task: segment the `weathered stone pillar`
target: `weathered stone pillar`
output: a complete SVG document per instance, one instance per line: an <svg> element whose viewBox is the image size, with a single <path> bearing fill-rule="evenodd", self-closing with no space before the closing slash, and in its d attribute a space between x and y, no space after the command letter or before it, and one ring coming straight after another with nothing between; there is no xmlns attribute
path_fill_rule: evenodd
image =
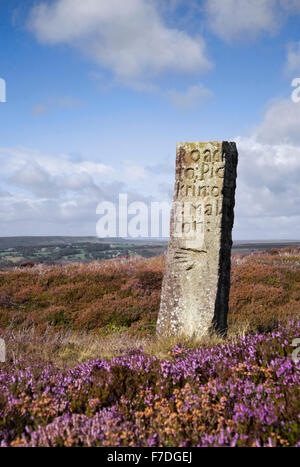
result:
<svg viewBox="0 0 300 467"><path fill-rule="evenodd" d="M229 292L230 286L230 258L231 254L234 200L236 184L237 151L235 142L201 142L197 143L177 143L175 188L171 216L170 237L166 259L166 269L163 282L160 309L157 324L157 335L162 336L174 336L201 337L213 329L222 335L226 334Z"/></svg>

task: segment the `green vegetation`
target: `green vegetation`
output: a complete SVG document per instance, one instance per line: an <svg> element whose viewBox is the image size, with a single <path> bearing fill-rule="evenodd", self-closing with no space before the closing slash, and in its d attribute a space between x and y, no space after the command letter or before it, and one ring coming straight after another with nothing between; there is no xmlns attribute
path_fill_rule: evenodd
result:
<svg viewBox="0 0 300 467"><path fill-rule="evenodd" d="M84 262L89 262L116 258L120 256L138 256L148 258L162 254L166 248L166 243L152 242L111 243L99 242L85 242L55 245L38 245L34 246L30 245L24 245L0 249L0 268L7 268L25 264L26 263L33 263L32 265L39 263L46 264L62 264L75 262L79 261Z"/></svg>

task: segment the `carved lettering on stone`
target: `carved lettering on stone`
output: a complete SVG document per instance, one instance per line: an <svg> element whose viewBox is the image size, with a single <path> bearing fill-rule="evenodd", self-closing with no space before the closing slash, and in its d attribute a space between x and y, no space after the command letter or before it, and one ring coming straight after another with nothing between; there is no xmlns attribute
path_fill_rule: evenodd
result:
<svg viewBox="0 0 300 467"><path fill-rule="evenodd" d="M177 144L175 186L171 217L170 239L166 259L166 269L163 282L161 302L156 331L159 336L180 335L201 337L213 328L221 334L226 334L230 276L230 260L232 241L233 214L236 181L237 151L235 143L231 142L181 143Z"/></svg>

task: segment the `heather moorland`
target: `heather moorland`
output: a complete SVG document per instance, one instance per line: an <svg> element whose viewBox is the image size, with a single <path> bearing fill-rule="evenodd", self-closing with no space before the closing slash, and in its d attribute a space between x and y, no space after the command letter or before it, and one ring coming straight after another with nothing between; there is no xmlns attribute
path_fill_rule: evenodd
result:
<svg viewBox="0 0 300 467"><path fill-rule="evenodd" d="M299 365L291 357L293 339L300 337L299 303L300 299L300 248L289 248L248 255L232 255L232 266L228 338L224 340L215 335L199 341L180 339L158 340L155 336L155 324L158 312L164 264L163 257L144 259L130 256L107 261L54 266L38 265L31 268L16 268L0 272L0 321L1 337L6 341L7 355L6 362L0 364L0 441L2 446L285 446L299 446Z"/></svg>

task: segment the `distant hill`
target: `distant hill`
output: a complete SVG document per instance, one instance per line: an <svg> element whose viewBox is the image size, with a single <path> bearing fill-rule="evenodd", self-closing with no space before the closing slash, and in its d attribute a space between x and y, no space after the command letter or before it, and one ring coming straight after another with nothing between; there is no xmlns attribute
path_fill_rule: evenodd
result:
<svg viewBox="0 0 300 467"><path fill-rule="evenodd" d="M115 244L113 243L136 245L140 246L143 244L158 246L156 245L167 245L167 240L143 238L138 239L114 238L103 238L103 239L92 236L19 236L17 237L0 237L0 250L4 250L9 248L24 247L45 247L81 244ZM283 248L291 245L300 246L300 241L292 240L255 240L251 241L247 240L239 240L233 242L233 253L248 253L254 251L261 251L273 248Z"/></svg>
<svg viewBox="0 0 300 467"><path fill-rule="evenodd" d="M290 246L300 246L300 241L271 240L267 241L258 241L233 241L232 253L243 253L247 254L255 251L259 252L275 248L275 249L279 249L284 248Z"/></svg>
<svg viewBox="0 0 300 467"><path fill-rule="evenodd" d="M88 243L111 242L115 241L120 243L127 240L122 238L118 239L101 239L96 237L90 236L20 236L16 237L0 237L0 249L11 248L23 246L40 246L63 245L69 244Z"/></svg>

